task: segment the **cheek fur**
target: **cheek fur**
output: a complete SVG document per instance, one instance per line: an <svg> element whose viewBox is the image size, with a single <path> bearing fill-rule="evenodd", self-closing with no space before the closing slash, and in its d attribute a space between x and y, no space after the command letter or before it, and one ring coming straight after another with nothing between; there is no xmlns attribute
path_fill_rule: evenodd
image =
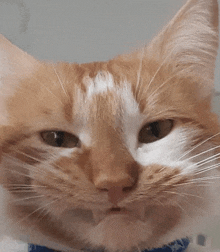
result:
<svg viewBox="0 0 220 252"><path fill-rule="evenodd" d="M197 131L185 128L177 127L172 132L162 139L158 141L148 144L143 144L137 148L137 156L136 160L143 166L148 166L153 164L157 164L165 167L169 167L174 169L178 168L183 175L188 174L192 174L195 168L195 164L193 163L191 159L186 158L182 158L187 151L190 147L192 140L194 136Z"/></svg>

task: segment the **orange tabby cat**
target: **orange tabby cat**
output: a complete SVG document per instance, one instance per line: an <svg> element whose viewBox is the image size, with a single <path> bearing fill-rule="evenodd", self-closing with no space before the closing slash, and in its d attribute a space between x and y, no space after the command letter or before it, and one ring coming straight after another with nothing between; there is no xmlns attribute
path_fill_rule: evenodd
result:
<svg viewBox="0 0 220 252"><path fill-rule="evenodd" d="M64 251L87 248L94 249L103 248L107 251L127 251L157 248L197 231L197 226L205 217L216 213L220 201L219 162L220 127L216 115L211 112L211 103L216 55L218 47L218 7L217 0L189 0L171 21L148 46L127 55L119 56L107 62L97 62L85 64L53 63L40 62L13 45L1 35L0 40L0 198L0 232L22 240Z"/></svg>

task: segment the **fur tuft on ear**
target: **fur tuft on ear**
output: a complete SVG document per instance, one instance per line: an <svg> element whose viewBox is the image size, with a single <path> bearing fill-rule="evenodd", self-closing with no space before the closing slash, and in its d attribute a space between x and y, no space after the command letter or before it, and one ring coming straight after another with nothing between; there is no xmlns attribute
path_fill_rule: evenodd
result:
<svg viewBox="0 0 220 252"><path fill-rule="evenodd" d="M218 21L218 4L217 0L188 0L186 4L181 9L162 31L155 37L147 48L147 55L157 60L162 64L167 63L172 66L173 71L184 75L185 76L192 76L198 78L200 83L200 89L202 86L202 91L203 95L211 94L211 92L214 86L214 76L215 64L219 42Z"/></svg>
<svg viewBox="0 0 220 252"><path fill-rule="evenodd" d="M31 56L24 52L20 49L14 45L2 35L0 33L0 125L4 125L7 121L7 117L5 107L5 102L8 96L12 95L14 90L18 85L20 80L29 76L36 68L39 63Z"/></svg>

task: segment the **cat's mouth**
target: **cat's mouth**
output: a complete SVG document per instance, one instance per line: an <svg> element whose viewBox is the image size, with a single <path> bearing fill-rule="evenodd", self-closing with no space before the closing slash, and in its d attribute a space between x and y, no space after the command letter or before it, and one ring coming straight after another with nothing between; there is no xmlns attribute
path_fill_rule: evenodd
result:
<svg viewBox="0 0 220 252"><path fill-rule="evenodd" d="M114 207L112 208L107 211L107 215L116 214L129 214L129 211L124 208L116 207Z"/></svg>
<svg viewBox="0 0 220 252"><path fill-rule="evenodd" d="M118 207L113 207L104 212L102 212L98 210L94 210L93 212L93 216L96 223L97 224L104 219L110 217L114 218L114 216L118 216L130 218L138 219L142 221L145 219L145 208L143 207L141 207L137 209L132 209L132 210L122 207L120 207L116 206Z"/></svg>

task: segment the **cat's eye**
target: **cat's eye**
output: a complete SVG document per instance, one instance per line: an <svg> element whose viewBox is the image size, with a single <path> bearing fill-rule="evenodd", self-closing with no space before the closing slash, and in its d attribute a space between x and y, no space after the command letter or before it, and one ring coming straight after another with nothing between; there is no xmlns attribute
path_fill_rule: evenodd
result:
<svg viewBox="0 0 220 252"><path fill-rule="evenodd" d="M139 133L138 140L141 143L149 143L154 142L165 137L166 136L170 133L173 127L173 120L169 120L163 120L157 121L147 124L143 126Z"/></svg>
<svg viewBox="0 0 220 252"><path fill-rule="evenodd" d="M44 142L49 145L56 147L70 148L79 147L79 140L75 135L62 131L44 131L40 133L40 134Z"/></svg>

